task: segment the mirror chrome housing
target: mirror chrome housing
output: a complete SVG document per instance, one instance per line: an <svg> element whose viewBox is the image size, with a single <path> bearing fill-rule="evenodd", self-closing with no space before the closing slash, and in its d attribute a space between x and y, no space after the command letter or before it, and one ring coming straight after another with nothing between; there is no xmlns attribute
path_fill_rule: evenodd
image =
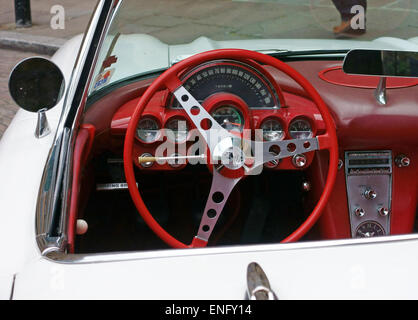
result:
<svg viewBox="0 0 418 320"><path fill-rule="evenodd" d="M31 57L20 62L15 66L10 75L9 80L9 90L11 96L18 106L29 112L34 112L38 113L38 119L35 134L36 138L42 138L50 133L49 127L45 112L58 104L64 94L65 88L65 80L63 74L57 65L47 59L40 57Z"/></svg>
<svg viewBox="0 0 418 320"><path fill-rule="evenodd" d="M418 78L418 52L379 50L373 50L355 49L348 52L344 60L343 67L343 71L348 74L365 75L385 77L399 77Z"/></svg>
<svg viewBox="0 0 418 320"><path fill-rule="evenodd" d="M355 49L348 52L344 60L343 67L343 71L348 74L374 76L380 76L381 78L374 94L377 102L382 105L387 105L386 84L386 77L397 77L418 78L418 52L398 51L378 50Z"/></svg>

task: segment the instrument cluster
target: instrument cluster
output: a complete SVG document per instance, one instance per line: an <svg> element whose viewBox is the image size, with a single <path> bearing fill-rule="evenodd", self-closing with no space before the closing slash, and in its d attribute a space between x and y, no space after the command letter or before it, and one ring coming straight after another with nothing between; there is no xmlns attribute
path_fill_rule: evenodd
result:
<svg viewBox="0 0 418 320"><path fill-rule="evenodd" d="M210 114L225 130L241 136L246 128L250 131L251 139L267 141L278 141L286 139L309 139L322 132L325 128L321 115L312 101L294 94L282 92L270 74L266 71L261 71L250 65L233 61L214 61L185 72L181 77L184 87ZM137 157L145 154L154 155L158 146L167 141L180 147L185 144L186 148L196 140L195 128L185 112L171 93L167 90L162 90L156 94L146 107L136 129L136 141L135 145ZM114 115L111 128L114 135L124 135L126 130L129 118L135 109L139 99L139 97L123 105ZM301 169L300 162L296 162L291 159L284 159L280 162L270 163L265 166L271 169ZM155 164L146 168L152 170L173 170L173 166ZM313 153L307 154L302 167L309 165L313 157ZM176 150L176 154L185 155L185 151ZM145 169L141 164L136 163L138 167ZM183 167L176 165L175 170Z"/></svg>
<svg viewBox="0 0 418 320"><path fill-rule="evenodd" d="M137 125L136 134L137 139L144 143L152 143L158 140L162 129L164 129L167 136L175 143L182 143L187 141L190 128L189 121L181 117L174 117L169 119L163 128L155 118L150 116L146 116L141 119ZM251 120L245 119L240 111L232 106L222 106L210 114L226 131L241 133L243 131L245 123ZM285 126L282 119L276 116L265 118L259 127L262 131L262 141L278 141L283 140L286 136ZM288 126L287 135L293 139L307 139L314 136L314 131L310 121L306 118L294 118Z"/></svg>

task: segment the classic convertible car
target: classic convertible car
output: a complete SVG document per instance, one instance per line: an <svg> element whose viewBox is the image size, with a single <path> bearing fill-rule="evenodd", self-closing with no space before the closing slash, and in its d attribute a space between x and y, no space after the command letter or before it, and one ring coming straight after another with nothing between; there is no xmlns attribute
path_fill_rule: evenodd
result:
<svg viewBox="0 0 418 320"><path fill-rule="evenodd" d="M418 241L416 221L418 190L418 37L407 40L385 37L369 41L353 40L274 39L206 36L205 31L189 43L173 36L173 43L165 43L140 26L141 13L135 10L134 1L100 0L84 36L73 37L49 60L37 57L22 61L11 73L9 86L12 97L21 108L0 142L0 194L1 212L0 235L0 297L8 299L110 299L311 299L418 298Z"/></svg>

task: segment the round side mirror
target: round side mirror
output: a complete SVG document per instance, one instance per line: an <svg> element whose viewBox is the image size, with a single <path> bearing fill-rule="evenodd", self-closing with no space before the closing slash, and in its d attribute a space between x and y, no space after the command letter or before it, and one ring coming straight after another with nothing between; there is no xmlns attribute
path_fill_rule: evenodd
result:
<svg viewBox="0 0 418 320"><path fill-rule="evenodd" d="M58 104L64 93L65 83L64 77L60 69L50 60L40 57L33 57L24 60L17 64L11 73L9 80L9 90L12 97L17 104L22 108L31 112L37 112L43 110L49 110Z"/></svg>

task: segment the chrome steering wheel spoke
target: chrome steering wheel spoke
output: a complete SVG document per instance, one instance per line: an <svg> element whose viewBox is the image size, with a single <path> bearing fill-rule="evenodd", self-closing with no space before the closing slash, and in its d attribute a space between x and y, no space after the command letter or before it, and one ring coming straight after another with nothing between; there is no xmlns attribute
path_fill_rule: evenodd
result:
<svg viewBox="0 0 418 320"><path fill-rule="evenodd" d="M217 158L222 156L218 155L220 146L225 145L229 149L232 143L232 139L238 139L233 135L223 128L189 92L183 86L179 86L173 93L179 103L186 112L191 120L194 124L205 141L210 151L212 157ZM196 238L203 241L207 242L229 197L230 193L241 178L230 178L223 176L213 165L213 175L211 188L198 231Z"/></svg>
<svg viewBox="0 0 418 320"><path fill-rule="evenodd" d="M208 241L211 235L221 213L228 199L231 192L235 186L239 181L242 177L236 178L229 178L225 177L221 174L214 168L211 188L201 221L197 235L197 238L204 241Z"/></svg>
<svg viewBox="0 0 418 320"><path fill-rule="evenodd" d="M215 147L217 146L220 141L226 138L236 138L236 137L223 128L189 92L182 86L179 86L173 93L179 103L186 112L191 120L194 124L204 139L212 155L214 154Z"/></svg>
<svg viewBox="0 0 418 320"><path fill-rule="evenodd" d="M298 154L301 154L312 151L319 150L319 146L318 139L316 138L300 139L293 139L277 141L270 141L266 142L262 141L251 141L251 148L254 153L254 161L250 169L247 167L248 171L252 171L261 166L265 163L272 161L294 156Z"/></svg>

